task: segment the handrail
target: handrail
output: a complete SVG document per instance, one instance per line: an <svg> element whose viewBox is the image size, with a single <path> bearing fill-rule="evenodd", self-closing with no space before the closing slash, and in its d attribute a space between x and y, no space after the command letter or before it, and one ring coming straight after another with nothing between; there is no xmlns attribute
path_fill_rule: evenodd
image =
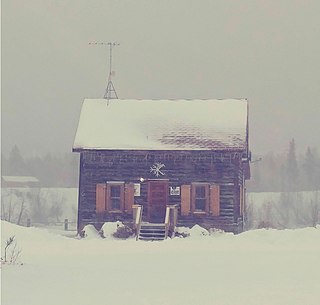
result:
<svg viewBox="0 0 320 305"><path fill-rule="evenodd" d="M141 226L142 218L143 206L139 205L133 205L133 211L135 211L134 219L134 223L136 231L136 240L138 240L139 235Z"/></svg>
<svg viewBox="0 0 320 305"><path fill-rule="evenodd" d="M165 224L169 224L170 220L170 208L168 205L166 208L165 220Z"/></svg>
<svg viewBox="0 0 320 305"><path fill-rule="evenodd" d="M165 222L165 239L167 239L170 226L170 210L171 210L169 206L166 207Z"/></svg>
<svg viewBox="0 0 320 305"><path fill-rule="evenodd" d="M165 220L165 238L167 238L170 230L174 235L176 225L177 223L177 215L178 217L177 210L178 206L176 205L167 205L166 209Z"/></svg>

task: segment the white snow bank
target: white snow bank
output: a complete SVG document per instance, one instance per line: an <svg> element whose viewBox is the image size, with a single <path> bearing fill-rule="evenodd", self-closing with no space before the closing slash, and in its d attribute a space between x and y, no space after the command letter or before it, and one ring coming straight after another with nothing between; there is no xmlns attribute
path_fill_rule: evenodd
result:
<svg viewBox="0 0 320 305"><path fill-rule="evenodd" d="M281 305L285 304L294 305L318 305L320 297L319 285L320 263L320 228L310 228L291 230L254 230L237 235L229 234L214 234L210 236L191 236L187 238L176 238L162 242L137 242L132 239L120 242L113 239L92 238L79 240L56 235L41 229L20 227L2 221L2 248L6 237L15 235L23 256L23 266L2 265L2 305L19 305L23 304L42 305L70 304L85 305L90 304L147 305L192 305L196 304L203 305ZM203 229L195 227L194 231L200 233Z"/></svg>
<svg viewBox="0 0 320 305"><path fill-rule="evenodd" d="M208 230L205 229L198 225L194 225L190 230L189 233L190 231L190 236L192 237L196 237L209 236L209 234Z"/></svg>
<svg viewBox="0 0 320 305"><path fill-rule="evenodd" d="M123 227L124 226L122 222L118 221L114 222L108 222L104 223L102 227L101 226L101 231L102 235L106 238L113 238L113 234L116 232L119 227Z"/></svg>
<svg viewBox="0 0 320 305"><path fill-rule="evenodd" d="M83 228L82 232L83 230L83 237L86 238L101 238L100 234L99 233L93 225L87 225Z"/></svg>

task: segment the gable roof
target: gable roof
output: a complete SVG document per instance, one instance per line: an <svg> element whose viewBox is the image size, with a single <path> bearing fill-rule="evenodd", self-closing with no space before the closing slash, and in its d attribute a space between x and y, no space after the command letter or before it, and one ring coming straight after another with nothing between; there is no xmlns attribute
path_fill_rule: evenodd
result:
<svg viewBox="0 0 320 305"><path fill-rule="evenodd" d="M246 150L247 146L247 99L207 100L112 100L108 102L104 99L84 99L73 147L74 151L99 149L106 150L211 150L234 149Z"/></svg>

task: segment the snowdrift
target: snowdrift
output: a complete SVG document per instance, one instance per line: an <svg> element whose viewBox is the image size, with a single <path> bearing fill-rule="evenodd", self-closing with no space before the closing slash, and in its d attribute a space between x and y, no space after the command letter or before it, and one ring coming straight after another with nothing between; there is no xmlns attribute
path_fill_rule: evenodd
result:
<svg viewBox="0 0 320 305"><path fill-rule="evenodd" d="M320 227L291 230L270 230L263 229L250 231L237 235L215 232L208 234L200 227L192 228L189 238L175 238L160 242L147 242L130 240L117 240L113 238L102 238L91 233L91 238L78 239L61 236L44 229L21 227L2 221L2 251L7 238L14 235L18 246L22 249L21 256L22 265L2 264L2 305L38 305L75 304L79 305L96 304L138 305L142 304L203 305L209 304L266 305L300 304L318 305L320 297L319 287Z"/></svg>

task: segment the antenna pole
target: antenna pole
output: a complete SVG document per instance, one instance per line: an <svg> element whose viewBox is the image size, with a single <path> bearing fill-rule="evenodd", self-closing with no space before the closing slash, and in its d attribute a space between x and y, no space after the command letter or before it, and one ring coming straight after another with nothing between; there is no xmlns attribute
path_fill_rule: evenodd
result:
<svg viewBox="0 0 320 305"><path fill-rule="evenodd" d="M109 99L118 99L118 95L117 94L114 86L112 82L112 73L113 75L112 66L112 50L114 46L118 46L121 44L114 42L90 42L89 45L96 45L109 46L109 72L107 86L105 93L103 98L108 100L109 102Z"/></svg>
<svg viewBox="0 0 320 305"><path fill-rule="evenodd" d="M109 76L111 79L112 67L112 44L110 43L108 43L110 47L109 54L109 62L110 60L109 67L110 67L109 72Z"/></svg>

